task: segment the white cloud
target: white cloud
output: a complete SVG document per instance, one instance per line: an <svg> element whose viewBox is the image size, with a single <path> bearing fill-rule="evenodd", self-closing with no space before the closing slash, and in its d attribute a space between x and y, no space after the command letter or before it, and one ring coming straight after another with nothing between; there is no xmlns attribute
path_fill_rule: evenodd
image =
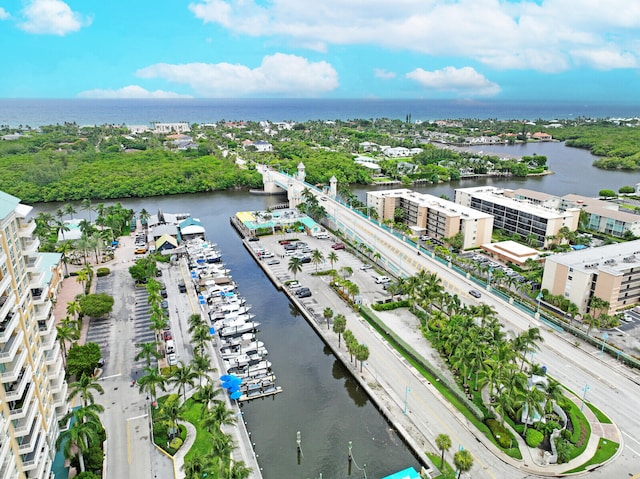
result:
<svg viewBox="0 0 640 479"><path fill-rule="evenodd" d="M456 68L449 66L440 70L428 71L418 68L406 74L407 78L414 80L421 84L424 88L440 91L454 92L468 96L490 96L495 95L500 92L500 87L495 83L490 81L471 67Z"/></svg>
<svg viewBox="0 0 640 479"><path fill-rule="evenodd" d="M604 47L599 49L581 50L576 50L572 51L572 55L578 60L582 60L585 65L601 70L607 70L619 68L636 68L638 65L638 58L629 52L621 52L615 47L608 48Z"/></svg>
<svg viewBox="0 0 640 479"><path fill-rule="evenodd" d="M336 89L338 85L338 74L328 62L311 62L302 57L278 53L263 58L261 65L252 69L244 65L224 63L212 64L201 63L175 64L158 63L141 69L135 74L143 78L162 78L168 81L188 85L201 96L220 97L269 94L295 96L314 96Z"/></svg>
<svg viewBox="0 0 640 479"><path fill-rule="evenodd" d="M235 33L252 36L271 36L303 48L326 52L330 45L376 45L388 49L414 51L434 56L469 57L496 68L513 69L532 69L548 72L562 71L585 62L585 51L610 50L603 59L592 58L591 62L610 64L609 68L627 68L635 63L640 55L640 47L635 43L640 25L640 2L624 0L580 0L579 5L573 0L522 0L515 2L495 0L367 0L365 9L362 0L324 0L320 2L302 2L298 0L273 0L266 2L255 0L197 0L188 5L193 14L204 22L217 24Z"/></svg>
<svg viewBox="0 0 640 479"><path fill-rule="evenodd" d="M116 90L110 89L96 89L84 91L79 93L78 96L84 98L111 99L117 99L121 98L128 99L155 99L178 98L191 98L190 94L189 96L161 90L149 91L144 88L137 85L130 85Z"/></svg>
<svg viewBox="0 0 640 479"><path fill-rule="evenodd" d="M392 79L396 77L397 76L395 72L391 72L384 69L376 68L374 70L374 75L376 78L387 79Z"/></svg>
<svg viewBox="0 0 640 479"><path fill-rule="evenodd" d="M18 26L26 32L37 34L50 34L63 36L69 33L77 31L84 26L91 25L91 19L71 10L68 4L60 0L30 0L22 11L24 21Z"/></svg>
<svg viewBox="0 0 640 479"><path fill-rule="evenodd" d="M4 8L0 7L0 20L4 20L9 18L10 16L9 12L7 12Z"/></svg>

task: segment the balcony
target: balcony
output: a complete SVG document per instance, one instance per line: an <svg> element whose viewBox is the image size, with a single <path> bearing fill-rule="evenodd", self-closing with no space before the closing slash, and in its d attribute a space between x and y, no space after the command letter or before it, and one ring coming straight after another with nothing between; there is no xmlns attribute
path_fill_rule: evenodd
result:
<svg viewBox="0 0 640 479"><path fill-rule="evenodd" d="M39 240L35 237L31 237L27 238L22 238L22 253L25 255L31 255L37 253L39 245Z"/></svg>
<svg viewBox="0 0 640 479"><path fill-rule="evenodd" d="M23 438L19 439L19 443L18 450L20 454L25 455L31 455L32 452L40 450L40 444L45 434L44 433L43 428L38 425L34 424L28 435Z"/></svg>
<svg viewBox="0 0 640 479"><path fill-rule="evenodd" d="M22 369L17 379L13 382L5 385L6 401L18 401L23 395L25 389L27 385L31 382L32 378L32 370L30 365L28 365Z"/></svg>
<svg viewBox="0 0 640 479"><path fill-rule="evenodd" d="M40 335L49 335L54 330L55 322L55 318L51 313L52 305L50 302L46 305L42 305L42 307L38 307L34 308L39 331Z"/></svg>
<svg viewBox="0 0 640 479"><path fill-rule="evenodd" d="M5 291L7 291L11 284L11 275L7 274L0 280L0 294L4 295ZM10 290L7 294L11 294Z"/></svg>
<svg viewBox="0 0 640 479"><path fill-rule="evenodd" d="M26 258L25 261L25 266L28 272L33 274L37 274L40 276L38 273L39 268L42 262L42 255L34 255Z"/></svg>
<svg viewBox="0 0 640 479"><path fill-rule="evenodd" d="M22 437L28 434L32 427L37 413L40 410L36 407L34 407L29 410L28 414L24 418L20 420L14 421L14 437Z"/></svg>
<svg viewBox="0 0 640 479"><path fill-rule="evenodd" d="M59 418L62 418L66 413L68 409L67 395L68 387L68 383L63 380L63 385L60 392L53 394L54 405L56 409L56 413Z"/></svg>
<svg viewBox="0 0 640 479"><path fill-rule="evenodd" d="M5 315L0 315L0 318L4 318L0 323L0 343L6 343L9 339L13 333L19 321L20 316L17 312L17 308L13 305L13 311L12 311ZM7 303L12 304L8 300Z"/></svg>
<svg viewBox="0 0 640 479"><path fill-rule="evenodd" d="M61 391L65 380L64 368L62 366L62 361L58 361L57 365L53 366L54 370L49 370L48 375L50 382L50 386L52 394L56 394Z"/></svg>
<svg viewBox="0 0 640 479"><path fill-rule="evenodd" d="M56 340L56 334L51 334L45 335L41 335L41 343L42 351L49 351L54 347Z"/></svg>
<svg viewBox="0 0 640 479"><path fill-rule="evenodd" d="M27 356L27 352L26 348L20 351L12 363L4 367L4 371L0 376L0 381L3 383L7 383L12 382L17 380L19 375L23 368Z"/></svg>
<svg viewBox="0 0 640 479"><path fill-rule="evenodd" d="M25 395L21 400L14 402L8 403L10 411L9 418L12 420L17 419L21 419L25 417L30 407L37 407L32 402L32 400L36 387L33 382L28 382L27 391Z"/></svg>
<svg viewBox="0 0 640 479"><path fill-rule="evenodd" d="M58 363L62 363L62 358L60 352L60 344L55 341L54 335L50 335L53 340L53 344L51 348L47 352L45 358L45 362L47 366L50 366ZM43 345L44 348L44 342Z"/></svg>
<svg viewBox="0 0 640 479"><path fill-rule="evenodd" d="M31 294L33 303L39 305L43 303L48 300L48 295L49 289L47 284L41 287L39 283L36 284L32 281L30 285Z"/></svg>
<svg viewBox="0 0 640 479"><path fill-rule="evenodd" d="M0 364L5 364L10 362L14 359L19 346L23 343L24 334L21 329L17 329L17 333L10 337L4 344L0 344Z"/></svg>
<svg viewBox="0 0 640 479"><path fill-rule="evenodd" d="M19 224L18 236L24 238L33 237L36 227L36 223L32 219L28 221L20 221Z"/></svg>

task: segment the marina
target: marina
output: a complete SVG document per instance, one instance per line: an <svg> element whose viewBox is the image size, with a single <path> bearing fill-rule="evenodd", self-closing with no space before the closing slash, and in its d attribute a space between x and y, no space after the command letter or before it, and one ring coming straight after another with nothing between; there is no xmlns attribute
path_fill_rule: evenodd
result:
<svg viewBox="0 0 640 479"><path fill-rule="evenodd" d="M257 315L248 311L253 307L236 291L238 286L231 276L231 270L224 265L221 253L216 244L197 238L186 243L185 248L191 277L200 305L209 321L211 333L217 336L217 353L224 368L221 378L223 388L227 390L231 399L240 402L276 395L282 392L283 388L275 384L276 378L271 369L272 363L265 359L268 353L263 341L259 341L256 336L260 323L253 320Z"/></svg>

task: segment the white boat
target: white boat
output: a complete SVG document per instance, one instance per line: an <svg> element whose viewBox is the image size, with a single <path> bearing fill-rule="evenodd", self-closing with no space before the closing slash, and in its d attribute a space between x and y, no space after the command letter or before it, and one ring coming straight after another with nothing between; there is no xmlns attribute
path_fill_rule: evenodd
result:
<svg viewBox="0 0 640 479"><path fill-rule="evenodd" d="M234 327L224 328L220 330L220 336L224 338L228 337L239 336L245 333L253 331L257 329L260 323L254 321L246 322L242 325Z"/></svg>
<svg viewBox="0 0 640 479"><path fill-rule="evenodd" d="M227 370L228 374L233 374L242 378L256 377L258 375L270 373L271 367L271 362L264 360L254 365L241 367L233 367Z"/></svg>
<svg viewBox="0 0 640 479"><path fill-rule="evenodd" d="M228 354L236 354L245 353L250 354L258 351L262 349L266 350L262 341L257 341L253 340L255 341L243 342L238 344L221 347L220 351L223 357Z"/></svg>
<svg viewBox="0 0 640 479"><path fill-rule="evenodd" d="M239 345L246 342L246 343L251 342L255 340L255 334L252 332L248 332L236 337L231 337L223 339L222 338L220 342L221 348L232 346Z"/></svg>
<svg viewBox="0 0 640 479"><path fill-rule="evenodd" d="M220 320L214 321L213 325L216 330L221 329L240 326L250 321L256 315L245 314L241 314L243 315L230 316Z"/></svg>

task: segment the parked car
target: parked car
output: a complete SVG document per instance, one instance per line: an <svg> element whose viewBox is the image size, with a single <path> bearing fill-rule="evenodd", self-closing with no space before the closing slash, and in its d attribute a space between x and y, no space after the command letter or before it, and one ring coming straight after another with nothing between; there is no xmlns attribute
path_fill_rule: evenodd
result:
<svg viewBox="0 0 640 479"><path fill-rule="evenodd" d="M167 300L163 300L161 303L161 305L162 309L167 310L168 310L169 307L168 302Z"/></svg>
<svg viewBox="0 0 640 479"><path fill-rule="evenodd" d="M171 366L173 366L177 364L177 357L175 353L171 353L167 355L167 363Z"/></svg>
<svg viewBox="0 0 640 479"><path fill-rule="evenodd" d="M164 340L167 341L172 339L172 335L171 331L164 331L163 336Z"/></svg>
<svg viewBox="0 0 640 479"><path fill-rule="evenodd" d="M255 236L250 236L248 239L248 241L252 241L251 242L255 241L259 241L259 237Z"/></svg>
<svg viewBox="0 0 640 479"><path fill-rule="evenodd" d="M360 270L366 271L367 270L372 269L372 265L368 264L363 264L360 268Z"/></svg>
<svg viewBox="0 0 640 479"><path fill-rule="evenodd" d="M272 258L274 259L270 259L265 263L268 265L275 265L280 263L280 260L276 258Z"/></svg>
<svg viewBox="0 0 640 479"><path fill-rule="evenodd" d="M299 298L301 295L305 295L309 292L308 296L312 295L310 293L310 289L307 287L301 287L295 293ZM307 296L302 296L302 297L306 297Z"/></svg>
<svg viewBox="0 0 640 479"><path fill-rule="evenodd" d="M470 295L476 298L480 298L481 297L481 293L477 290L473 289L469 291L469 293Z"/></svg>
<svg viewBox="0 0 640 479"><path fill-rule="evenodd" d="M378 284L386 284L391 282L390 278L386 276L379 276L375 277L375 282Z"/></svg>
<svg viewBox="0 0 640 479"><path fill-rule="evenodd" d="M430 239L431 238L427 235L422 235L421 237L420 235L420 240L423 241L429 241Z"/></svg>
<svg viewBox="0 0 640 479"><path fill-rule="evenodd" d="M301 287L301 285L298 280L293 280L288 283L287 286L292 289L296 289Z"/></svg>
<svg viewBox="0 0 640 479"><path fill-rule="evenodd" d="M335 244L331 245L331 248L335 250L343 250L345 249L345 245L342 243L333 243Z"/></svg>
<svg viewBox="0 0 640 479"><path fill-rule="evenodd" d="M306 264L311 262L311 258L307 256L305 256L300 258L301 263Z"/></svg>
<svg viewBox="0 0 640 479"><path fill-rule="evenodd" d="M330 235L326 233L320 233L316 235L315 238L320 239L330 239Z"/></svg>
<svg viewBox="0 0 640 479"><path fill-rule="evenodd" d="M300 299L301 298L311 297L312 295L311 291L307 289L308 290L303 290L298 293L297 295Z"/></svg>

